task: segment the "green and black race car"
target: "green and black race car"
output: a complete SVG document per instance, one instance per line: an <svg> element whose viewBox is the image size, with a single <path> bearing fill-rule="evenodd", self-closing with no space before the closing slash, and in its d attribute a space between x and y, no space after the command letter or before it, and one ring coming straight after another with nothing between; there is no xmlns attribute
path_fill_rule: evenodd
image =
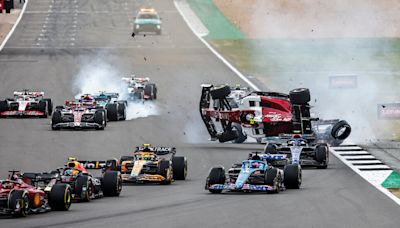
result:
<svg viewBox="0 0 400 228"><path fill-rule="evenodd" d="M151 8L152 9L141 9L138 13L136 18L135 16L134 25L134 29L133 34L138 34L142 32L152 32L158 34L156 35L161 35L162 30L161 25L162 24L161 19L158 14L155 10Z"/></svg>

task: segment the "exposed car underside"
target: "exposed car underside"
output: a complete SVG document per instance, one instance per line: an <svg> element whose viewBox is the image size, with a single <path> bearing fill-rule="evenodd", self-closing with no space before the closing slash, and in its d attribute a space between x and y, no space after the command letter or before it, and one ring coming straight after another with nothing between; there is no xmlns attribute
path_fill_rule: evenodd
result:
<svg viewBox="0 0 400 228"><path fill-rule="evenodd" d="M226 85L215 87L212 85L202 85L202 90L200 102L200 113L212 140L218 140L222 142L232 141L236 143L241 143L245 141L248 136L255 138L259 143L266 142L269 137L277 136L283 133L290 134L294 133L312 135L311 139L337 145L341 143L350 135L351 129L350 125L345 121L337 119L335 120L323 120L311 117L309 101L310 101L310 93L308 89L303 88L291 90L289 94L274 92L249 91L243 96L243 88L233 89ZM215 122L220 122L221 130L217 130ZM238 97L238 90L241 91Z"/></svg>

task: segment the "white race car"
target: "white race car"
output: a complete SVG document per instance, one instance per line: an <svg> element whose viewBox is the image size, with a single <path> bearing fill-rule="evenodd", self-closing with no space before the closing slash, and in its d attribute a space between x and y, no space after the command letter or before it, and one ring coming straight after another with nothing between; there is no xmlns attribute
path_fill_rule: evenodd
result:
<svg viewBox="0 0 400 228"><path fill-rule="evenodd" d="M51 115L53 107L52 101L48 98L44 98L44 92L33 91L25 90L20 91L16 91L13 93L14 97L12 98L7 98L4 100L0 101L0 117L4 118L7 117L30 117L28 116L47 118L48 115Z"/></svg>
<svg viewBox="0 0 400 228"><path fill-rule="evenodd" d="M137 76L133 75L130 77L123 77L122 80L127 83L128 87L128 91L130 100L153 100L157 99L157 87L155 83L150 83L150 78L146 77L146 78L135 77Z"/></svg>

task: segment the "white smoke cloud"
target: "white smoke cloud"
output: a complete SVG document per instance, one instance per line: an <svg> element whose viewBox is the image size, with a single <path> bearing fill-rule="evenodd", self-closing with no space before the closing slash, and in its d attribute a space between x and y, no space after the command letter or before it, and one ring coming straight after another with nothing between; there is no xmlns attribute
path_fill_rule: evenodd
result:
<svg viewBox="0 0 400 228"><path fill-rule="evenodd" d="M127 120L129 120L158 114L158 109L155 103L147 102L133 102L129 101L129 97L127 84L121 80L121 77L126 76L126 72L121 72L115 67L99 59L88 61L83 60L81 69L74 78L73 85L73 92L77 95L74 97L78 98L83 94L91 94L98 93L101 91L119 93L119 100L128 100L127 113Z"/></svg>

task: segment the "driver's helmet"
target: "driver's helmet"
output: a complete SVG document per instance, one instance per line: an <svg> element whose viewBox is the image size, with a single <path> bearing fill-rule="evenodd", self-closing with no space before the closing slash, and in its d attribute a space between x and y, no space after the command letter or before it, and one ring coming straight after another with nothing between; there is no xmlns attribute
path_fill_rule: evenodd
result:
<svg viewBox="0 0 400 228"><path fill-rule="evenodd" d="M150 150L151 144L143 144L143 152L151 152L151 148Z"/></svg>
<svg viewBox="0 0 400 228"><path fill-rule="evenodd" d="M30 99L30 97L29 96L25 96L24 99L25 101L29 101Z"/></svg>
<svg viewBox="0 0 400 228"><path fill-rule="evenodd" d="M152 161L156 159L154 158L156 158L154 154L143 154L142 156L143 160L148 160Z"/></svg>
<svg viewBox="0 0 400 228"><path fill-rule="evenodd" d="M68 169L65 171L65 175L68 176L73 176L77 175L79 171L75 169Z"/></svg>
<svg viewBox="0 0 400 228"><path fill-rule="evenodd" d="M241 85L240 84L236 84L235 86L235 90L241 90Z"/></svg>
<svg viewBox="0 0 400 228"><path fill-rule="evenodd" d="M298 134L294 134L296 135L293 135L291 140L293 141L293 145L296 146L302 146L300 145L304 144L304 142L302 136Z"/></svg>
<svg viewBox="0 0 400 228"><path fill-rule="evenodd" d="M252 162L250 165L251 168L259 168L260 164L257 162Z"/></svg>
<svg viewBox="0 0 400 228"><path fill-rule="evenodd" d="M258 155L256 154L252 156L251 159L252 160L261 160L261 157Z"/></svg>

